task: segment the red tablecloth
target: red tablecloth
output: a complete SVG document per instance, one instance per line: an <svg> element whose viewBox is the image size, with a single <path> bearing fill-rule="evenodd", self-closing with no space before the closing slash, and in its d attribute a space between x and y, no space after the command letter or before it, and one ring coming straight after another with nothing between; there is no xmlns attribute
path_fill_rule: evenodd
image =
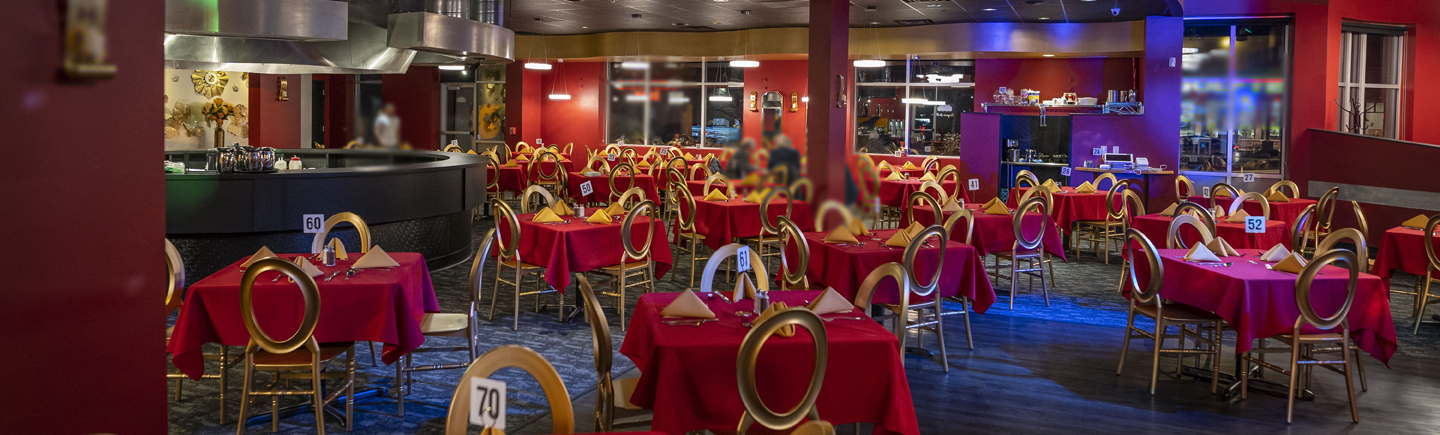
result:
<svg viewBox="0 0 1440 435"><path fill-rule="evenodd" d="M424 313L439 311L429 272L421 254L392 252L388 254L401 266L390 271L364 270L347 280L343 273L330 282L317 278L321 299L321 308L314 337L320 342L378 341L384 343L383 360L388 365L425 342L419 326ZM244 272L238 267L249 257L239 260L191 286L172 333L168 349L173 355L173 363L180 371L197 380L203 372L201 345L214 342L229 346L245 346L250 338L241 314L240 282ZM266 272L255 281L253 299L259 324L275 339L287 337L295 331L303 317L304 303L298 287L284 279L271 283L278 273ZM351 260L338 260L334 268L316 264L327 276L336 271L344 271L360 257L360 253L350 253ZM307 254L280 255L287 259Z"/></svg>
<svg viewBox="0 0 1440 435"><path fill-rule="evenodd" d="M1074 222L1084 220L1101 221L1105 220L1107 213L1105 202L1107 191L1101 191L1088 194L1076 192L1073 187L1063 187L1061 192L1052 194L1054 203L1051 215L1060 226L1061 230L1067 235L1072 232ZM1024 195L1030 188L1026 187L1017 189L1012 188L1007 203L1010 208L1016 207L1020 196ZM1117 203L1120 199L1118 194L1116 199Z"/></svg>
<svg viewBox="0 0 1440 435"><path fill-rule="evenodd" d="M596 202L608 202L612 200L608 174L592 177L586 176L579 172L570 172L568 181L569 187L568 192L573 198ZM633 187L639 187L644 191L647 199L660 204L661 200L657 188L655 178L647 174L640 174L633 177ZM632 184L630 177L618 177L616 181L616 188L621 190L616 194L623 194ZM593 190L592 194L588 196L580 196L580 184L590 180Z"/></svg>
<svg viewBox="0 0 1440 435"><path fill-rule="evenodd" d="M1424 241L1423 230L1398 227L1386 231L1381 240L1372 272L1388 282L1395 268L1413 275L1421 275L1427 272L1428 259L1423 246ZM1440 235L1432 235L1430 241L1440 249ZM1430 275L1440 280L1440 271L1434 271Z"/></svg>
<svg viewBox="0 0 1440 435"><path fill-rule="evenodd" d="M925 172L923 168L909 169L904 169L896 167L899 173L914 178L922 177ZM887 168L880 168L877 174L881 177L887 177L891 172L891 170Z"/></svg>
<svg viewBox="0 0 1440 435"><path fill-rule="evenodd" d="M687 182L687 187L692 196L705 196L706 192L705 180L691 180ZM747 195L755 190L757 186L743 184L731 183L737 195ZM765 183L765 188L774 188L782 185L775 183Z"/></svg>
<svg viewBox="0 0 1440 435"><path fill-rule="evenodd" d="M1239 249L1243 257L1225 257L1221 259L1234 263L1229 267L1215 267L1199 265L1181 260L1187 251L1179 249L1157 249L1162 259L1165 275L1160 295L1165 298L1211 311L1223 318L1238 334L1237 353L1251 349L1253 340L1291 332L1300 313L1295 300L1295 274L1268 270L1257 257L1263 250ZM1353 306L1347 318L1356 345L1387 364L1397 347L1396 334L1389 304L1388 292L1378 276L1361 274ZM1331 266L1326 268L1314 281L1311 296L1320 315L1329 315L1343 303L1348 272L1343 269ZM1141 283L1148 282L1148 268L1140 266Z"/></svg>
<svg viewBox="0 0 1440 435"><path fill-rule="evenodd" d="M1298 198L1283 202L1270 202L1271 220L1277 220L1290 224L1295 222L1302 211L1306 206L1317 204L1316 200ZM1263 211L1258 201L1247 201L1242 207L1249 215L1260 215ZM1191 196L1188 200L1209 208L1211 199L1201 196ZM1222 197L1217 199L1215 204L1224 207L1227 211L1234 200L1233 198Z"/></svg>
<svg viewBox="0 0 1440 435"><path fill-rule="evenodd" d="M747 202L740 198L724 201L707 201L700 197L695 197L696 209L695 227L697 232L706 236L705 244L713 250L730 243L736 238L754 237L759 235L762 227L759 220L760 204ZM791 219L805 232L813 229L813 213L808 201L794 201ZM771 203L767 209L767 218L773 222L776 216L783 215L786 209L786 201L777 200ZM682 208L683 217L689 220L688 211ZM678 233L679 220L674 223Z"/></svg>
<svg viewBox="0 0 1440 435"><path fill-rule="evenodd" d="M971 242L982 257L994 252L1007 252L1011 250L1016 240L1013 228L1013 215L996 215L986 214L980 210L981 204L966 204L965 208L970 209L975 217L975 223L972 230ZM1064 245L1054 219L1046 216L1047 231L1042 241L1046 252L1065 261ZM916 221L926 226L933 225L934 215L929 206L915 206ZM1031 212L1025 219L1023 231L1032 238L1040 223L1040 215ZM950 239L963 242L965 237L962 231L955 231ZM902 214L900 227L908 227L910 223L909 214ZM943 217L947 219L954 213L946 212ZM956 226L961 227L965 223L957 221Z"/></svg>
<svg viewBox="0 0 1440 435"><path fill-rule="evenodd" d="M516 215L520 223L522 241L517 248L521 261L545 267L545 280L554 288L563 293L570 283L573 272L585 272L620 263L624 248L621 242L622 226L618 216L615 224L589 224L582 218L566 216L571 222L567 224L542 224L531 222L534 213ZM672 254L663 223L655 226L651 247L651 254L654 258L656 279L663 277L673 265ZM649 225L649 218L638 216L633 225L641 230L631 232L632 242L637 248L645 242L644 228ZM497 219L498 233L507 244L511 243L508 222ZM586 208L586 217L592 212L594 208Z"/></svg>
<svg viewBox="0 0 1440 435"><path fill-rule="evenodd" d="M1222 238L1233 247L1237 249L1256 249L1267 250L1278 244L1291 248L1288 224L1277 220L1267 220L1265 233L1247 233L1243 223L1216 222L1217 236ZM1174 218L1157 214L1134 217L1131 226L1144 234L1157 246L1165 246L1170 225ZM1182 239L1188 244L1195 244L1199 239L1199 232L1192 229L1182 229Z"/></svg>
<svg viewBox="0 0 1440 435"><path fill-rule="evenodd" d="M865 246L842 245L825 243L824 239L828 232L813 232L804 234L811 253L807 275L812 282L831 287L852 302L863 280L876 268L890 262L902 263L905 249L890 247L882 243L899 230L874 231L874 237L862 236L858 238ZM946 246L945 264L940 276L939 296L962 295L974 301L973 309L978 313L984 313L997 297L987 277L983 258L974 247L950 239ZM933 274L937 248L929 248L917 253L917 276L928 281ZM899 303L898 286L888 280L876 288L872 296L872 303ZM927 300L918 298L912 295L912 302Z"/></svg>
<svg viewBox="0 0 1440 435"><path fill-rule="evenodd" d="M733 312L752 310L753 301L745 300L732 305L716 300L706 302L721 320L698 327L661 325L659 313L678 293L654 293L641 295L620 351L634 361L642 375L631 398L634 404L654 411L653 430L675 435L701 429L734 431L744 410L737 387L736 362L741 341L749 330L740 325L746 321ZM876 433L919 434L918 425L896 337L878 323L868 320L839 320L824 323L828 338L828 363L816 405L821 418L837 426L857 422L875 423ZM759 357L757 375L760 395L771 409L788 410L801 400L809 382L813 361L813 343L810 333L799 327L794 338L770 337ZM772 291L770 298L796 307L820 295L815 291Z"/></svg>
<svg viewBox="0 0 1440 435"><path fill-rule="evenodd" d="M508 191L513 192L522 192L529 184L527 176L522 167L518 166L513 167L499 166L498 171L498 190L504 192Z"/></svg>
<svg viewBox="0 0 1440 435"><path fill-rule="evenodd" d="M540 176L541 172L549 173L554 170L555 162L546 160L541 162L541 167L536 170L532 175L530 168L531 162L519 162L519 167L523 170L527 180L532 183L536 181ZM567 159L560 162L564 171L569 172L579 171L580 166L585 162L576 162Z"/></svg>
<svg viewBox="0 0 1440 435"><path fill-rule="evenodd" d="M911 193L919 190L920 186L923 182L913 179L910 181L904 181L882 180L879 192L879 197L882 205L899 208L903 208ZM941 184L947 195L952 193L955 189L955 182L947 181ZM967 202L969 202L968 190L960 190L961 198Z"/></svg>

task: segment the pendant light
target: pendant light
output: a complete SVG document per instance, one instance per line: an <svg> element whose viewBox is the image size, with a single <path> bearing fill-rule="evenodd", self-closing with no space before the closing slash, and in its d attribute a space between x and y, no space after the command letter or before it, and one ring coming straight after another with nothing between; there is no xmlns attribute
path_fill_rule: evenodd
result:
<svg viewBox="0 0 1440 435"><path fill-rule="evenodd" d="M945 105L946 102L938 98L938 89L935 89L935 95L936 99L932 100L928 100L921 104L929 106L938 106ZM923 90L922 93L923 96Z"/></svg>
<svg viewBox="0 0 1440 435"><path fill-rule="evenodd" d="M563 70L557 70L554 83L552 81L552 91L548 96L549 99L554 100L570 100L572 96L568 94L568 84L565 85L564 90L559 93L555 92L556 83L564 81ZM563 66L563 58L557 62Z"/></svg>
<svg viewBox="0 0 1440 435"><path fill-rule="evenodd" d="M640 49L640 43L638 39L638 31L632 31L632 41L636 49L636 60L623 60L620 64L620 69L637 70L645 70L649 69L649 63L642 60L641 58L643 53ZM629 46L627 45L626 50L628 56Z"/></svg>
<svg viewBox="0 0 1440 435"><path fill-rule="evenodd" d="M863 68L869 68L882 67L886 66L886 62L880 59L880 49L878 43L878 30L875 26L876 23L872 22L871 24L872 34L872 42L875 47L876 51L875 59L858 59L853 62L854 67Z"/></svg>
<svg viewBox="0 0 1440 435"><path fill-rule="evenodd" d="M535 70L551 70L553 66L546 62L547 58L542 57L541 62L527 61L524 65L524 69ZM537 37L541 40L542 50L542 55L548 56L547 39L542 33ZM530 48L530 54L533 55L533 44ZM536 21L540 21L540 19L536 17Z"/></svg>
<svg viewBox="0 0 1440 435"><path fill-rule="evenodd" d="M760 63L755 60L744 59L748 56L749 40L749 33L746 31L745 40L745 47L742 56L738 59L730 61L728 66L736 68L747 68L758 67Z"/></svg>

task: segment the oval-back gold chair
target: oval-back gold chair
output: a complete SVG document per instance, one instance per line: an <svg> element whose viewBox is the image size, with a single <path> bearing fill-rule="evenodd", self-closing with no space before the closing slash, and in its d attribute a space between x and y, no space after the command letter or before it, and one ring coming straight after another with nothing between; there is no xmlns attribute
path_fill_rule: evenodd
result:
<svg viewBox="0 0 1440 435"><path fill-rule="evenodd" d="M446 418L445 435L464 435L468 432L471 393L470 378L487 378L502 369L509 368L518 368L533 377L539 384L550 406L552 422L551 432L555 434L572 434L574 430L574 416L570 396L559 374L543 356L528 348L516 345L504 345L493 349L471 362L469 367L460 378L450 403Z"/></svg>
<svg viewBox="0 0 1440 435"><path fill-rule="evenodd" d="M707 194L717 185L725 190L726 197L735 195L735 191L734 184L726 177L720 173L711 174L705 181L704 186L704 193Z"/></svg>
<svg viewBox="0 0 1440 435"><path fill-rule="evenodd" d="M945 221L944 226L946 233L951 235L953 241L956 238L955 227L961 219L965 220L963 235L964 234L963 240L957 240L970 246L973 235L974 223L974 211L963 208L955 212L952 212L951 216Z"/></svg>
<svg viewBox="0 0 1440 435"><path fill-rule="evenodd" d="M614 166L608 177L608 185L610 189L610 194L608 200L612 202L616 200L625 192L632 188L637 187L638 183L638 174L634 165L630 163L626 162ZM616 179L621 177L621 173L625 173L624 178L628 180L628 184L622 189L617 186Z"/></svg>
<svg viewBox="0 0 1440 435"><path fill-rule="evenodd" d="M809 244L799 226L787 216L781 216L777 218L780 241L779 247L780 265L778 272L781 278L781 290L802 290L809 289L809 282L807 276L810 254ZM793 241L795 248L795 256L785 254ZM792 263L795 267L795 271L791 272Z"/></svg>
<svg viewBox="0 0 1440 435"><path fill-rule="evenodd" d="M1342 242L1349 243L1354 246L1357 259L1356 267L1358 267L1360 273L1369 273L1368 247L1364 235L1357 228L1344 228L1332 232L1316 246L1316 255L1320 255L1333 249L1337 249L1336 245Z"/></svg>
<svg viewBox="0 0 1440 435"><path fill-rule="evenodd" d="M321 253L328 240L329 233L340 223L349 223L355 227L359 236L361 253L367 253L371 247L371 238L368 226L363 219L354 213L348 212L343 212L330 216L324 221L322 232L316 233L312 240L312 254Z"/></svg>
<svg viewBox="0 0 1440 435"><path fill-rule="evenodd" d="M607 175L612 172L611 166L607 160L606 156L598 154L589 158L584 168L585 170L599 172Z"/></svg>
<svg viewBox="0 0 1440 435"><path fill-rule="evenodd" d="M698 253L706 238L705 234L699 234L695 224L696 218L696 205L694 196L686 194L677 197L678 208L675 219L676 231L675 245L682 251L688 251L691 257L690 264L689 288L694 288L696 265L699 260L708 260L708 257L700 257ZM675 183L671 189L687 189L683 183Z"/></svg>
<svg viewBox="0 0 1440 435"><path fill-rule="evenodd" d="M947 191L948 199L952 201L958 201L965 196L962 195L963 184L961 182L959 170L952 166L948 165L941 170L935 181L943 187L947 178L951 178L954 186L952 193Z"/></svg>
<svg viewBox="0 0 1440 435"><path fill-rule="evenodd" d="M915 215L915 207L922 205L931 207L931 211L933 218L928 225L939 225L944 222L943 213L940 203L935 197L924 191L916 191L911 193L906 202L906 211L909 222L917 222Z"/></svg>
<svg viewBox="0 0 1440 435"><path fill-rule="evenodd" d="M495 291L487 320L493 320L495 308L498 298L498 290L501 283L514 286L514 316L512 330L518 330L519 310L520 297L524 296L535 295L537 299L548 293L555 293L555 290L542 290L550 286L542 281L546 269L541 266L524 262L519 251L522 238L520 222L509 205L497 198L492 198L493 205L497 231L505 231L500 225L507 226L510 237L499 237L495 239L498 249L495 283L493 287ZM524 276L535 275L535 291L521 292L521 286ZM513 281L507 281L502 277L506 268L514 270Z"/></svg>
<svg viewBox="0 0 1440 435"><path fill-rule="evenodd" d="M310 395L313 401L318 433L324 434L324 405L338 398L340 392L346 392L345 429L353 430L354 380L355 369L354 354L354 342L345 342L320 344L313 336L321 309L321 300L316 281L297 264L277 258L267 258L256 262L246 269L240 284L241 316L250 338L245 351L244 386L242 392L241 408L237 424L237 433L244 433L249 417L248 412L253 396ZM254 283L261 274L272 271L279 272L297 283L304 306L301 322L291 337L277 341L264 331L256 319L253 292ZM252 390L253 375L256 370L274 372L277 380L282 372L294 377L304 379L293 372L308 371L311 384L309 390L280 389L282 385L288 387L290 382L272 384L276 389L257 392ZM342 378L346 381L334 389L335 393L326 398L321 383L321 378ZM322 373L324 366L341 356L345 354L343 371ZM276 430L278 422L272 418L272 432ZM277 403L272 400L272 417Z"/></svg>
<svg viewBox="0 0 1440 435"><path fill-rule="evenodd" d="M1425 238L1423 244L1428 262L1425 274L1416 278L1416 290L1418 294L1416 300L1416 305L1414 313L1415 323L1412 334L1417 334L1425 310L1435 300L1430 291L1430 286L1435 278L1430 278L1435 270L1440 270L1440 256L1437 256L1434 240L1430 238ZM1433 235L1440 226L1440 213L1429 218L1422 231L1421 235Z"/></svg>
<svg viewBox="0 0 1440 435"><path fill-rule="evenodd" d="M736 371L740 398L745 409L737 429L737 434L745 435L753 424L757 423L768 429L779 431L798 426L807 416L811 421L805 425L820 425L828 428L828 423L822 422L815 404L821 389L828 361L828 338L824 324L816 314L801 307L795 307L781 312L752 328L745 336L737 356ZM757 368L761 347L782 328L798 326L810 332L815 351L814 361L806 393L795 407L786 412L778 413L766 406L759 394Z"/></svg>
<svg viewBox="0 0 1440 435"><path fill-rule="evenodd" d="M1076 230L1073 237L1076 256L1080 253L1079 246L1081 241L1088 241L1092 248L1092 252L1104 260L1108 265L1112 243L1124 243L1124 225L1130 214L1127 204L1124 199L1126 192L1131 192L1130 188L1138 188L1135 179L1117 180L1113 173L1103 173L1094 184L1095 188L1100 191L1100 182L1107 179L1111 181L1109 189L1105 189L1106 194L1105 204L1106 216L1104 220L1083 220L1075 222Z"/></svg>
<svg viewBox="0 0 1440 435"><path fill-rule="evenodd" d="M1098 176L1092 184L1097 191L1111 191L1115 190L1115 187L1118 187L1120 182L1118 178L1112 173L1107 172ZM1107 180L1110 181L1110 187L1102 189L1101 186L1102 182Z"/></svg>
<svg viewBox="0 0 1440 435"><path fill-rule="evenodd" d="M707 166L701 163L696 163L691 165L688 172L688 180L702 180L711 176L712 174ZM698 170L699 174L696 173Z"/></svg>
<svg viewBox="0 0 1440 435"><path fill-rule="evenodd" d="M594 430L601 433L613 431L615 415L615 383L612 379L613 355L612 337L608 321L588 279L581 273L575 273L574 277L581 294L585 311L592 333L592 349L597 377L596 396L596 409L594 419Z"/></svg>
<svg viewBox="0 0 1440 435"><path fill-rule="evenodd" d="M1229 194L1230 198L1238 198L1240 195L1240 191L1227 183L1221 182L1211 186L1210 205L1211 207L1215 207L1222 191Z"/></svg>
<svg viewBox="0 0 1440 435"><path fill-rule="evenodd" d="M1294 222L1291 222L1291 247L1293 251L1299 253L1304 257L1308 253L1313 252L1312 249L1319 241L1312 243L1311 238L1313 234L1312 228L1315 218L1316 205L1312 204L1306 206L1297 216Z"/></svg>
<svg viewBox="0 0 1440 435"><path fill-rule="evenodd" d="M651 271L655 268L652 252L657 224L663 226L663 222L660 218L659 208L654 201L642 200L629 211L625 216L621 230L621 244L623 249L618 263L600 268L595 272L608 276L611 284L611 292L599 292L597 296L609 296L615 298L615 306L623 332L627 325L625 311L626 289L632 287L644 286L647 293L654 291L654 277ZM645 232L644 243L637 247L633 233L636 229ZM646 226L638 226L636 221L641 218L648 218Z"/></svg>
<svg viewBox="0 0 1440 435"><path fill-rule="evenodd" d="M1029 183L1029 187L1039 186L1041 184L1037 177L1030 170L1021 170L1016 174L1013 186L1017 189L1022 188L1021 182L1023 181Z"/></svg>
<svg viewBox="0 0 1440 435"><path fill-rule="evenodd" d="M767 261L766 266L770 267L769 259L780 257L779 251L784 249L779 236L780 229L776 222L779 217L791 217L794 209L794 200L787 189L777 187L770 190L763 196L759 205L759 217L761 224L761 233L755 237L741 238L742 243L753 244L763 260ZM784 213L777 215L773 218L768 217L770 205L776 200L778 195L783 195L786 204Z"/></svg>
<svg viewBox="0 0 1440 435"><path fill-rule="evenodd" d="M939 182L934 180L928 180L921 183L919 187L916 191L922 192L935 191L931 196L942 204L947 201L948 195Z"/></svg>
<svg viewBox="0 0 1440 435"><path fill-rule="evenodd" d="M1219 233L1214 215L1211 210L1197 203L1187 201L1183 201L1177 205L1175 212L1176 217L1187 214L1190 214L1197 218L1203 223L1205 228L1213 235Z"/></svg>
<svg viewBox="0 0 1440 435"><path fill-rule="evenodd" d="M784 165L778 165L771 169L765 180L766 182L777 185L783 186L787 186L790 178L789 167Z"/></svg>
<svg viewBox="0 0 1440 435"><path fill-rule="evenodd" d="M1265 347L1253 348L1240 357L1244 363L1241 380L1242 399L1248 395L1249 372L1252 364L1288 375L1290 385L1287 406L1287 423L1293 422L1293 409L1297 387L1301 384L1309 384L1310 366L1323 366L1344 375L1353 422L1359 423L1351 371L1352 354L1349 350L1353 346L1347 316L1353 305L1360 273L1359 260L1354 252L1341 249L1321 253L1302 270L1295 282L1295 303L1300 312L1290 334L1279 334L1272 338L1288 347ZM1325 267L1338 262L1343 264L1348 273L1344 303L1329 316L1320 315L1317 311L1311 296L1315 276ZM1258 354L1288 352L1291 357L1288 369L1266 362ZM1316 359L1313 354L1337 352L1343 357L1340 361ZM1320 344L1335 344L1335 349L1315 349ZM1305 333L1306 326L1319 331L1323 333ZM1301 381L1302 372L1306 379ZM1333 295L1325 300L1333 300ZM1338 333L1328 332L1337 329Z"/></svg>
<svg viewBox="0 0 1440 435"><path fill-rule="evenodd" d="M723 246L713 252L710 258L708 258L703 271L701 281L701 292L713 292L713 283L716 272L722 263L736 256L740 247L745 245L737 243L731 243ZM751 281L759 291L769 291L769 284L768 273L763 261L753 249L749 251L751 257L750 261L751 269L755 276Z"/></svg>
<svg viewBox="0 0 1440 435"><path fill-rule="evenodd" d="M1368 238L1369 232L1368 222L1364 213L1358 201L1351 201L1352 208L1357 222L1357 228L1364 238Z"/></svg>
<svg viewBox="0 0 1440 435"><path fill-rule="evenodd" d="M1031 197L1021 201L1015 211L1012 221L1012 229L1016 240L1009 252L995 252L997 264L1001 258L1009 260L1011 289L1010 296L1010 309L1013 310L1014 299L1018 290L1018 276L1023 275L1040 278L1046 306L1049 307L1048 294L1048 284L1045 277L1045 270L1048 266L1046 261L1043 242L1048 220L1043 217L1050 214L1049 204L1044 197ZM1023 222L1025 215L1037 212L1040 216L1038 230L1031 239L1024 234ZM1023 270L1018 264L1022 261L1029 263ZM1030 189L1032 192L1043 189Z"/></svg>
<svg viewBox="0 0 1440 435"><path fill-rule="evenodd" d="M853 303L863 313L868 314L875 289L888 278L893 280L897 285L897 289L907 289L910 285L908 276L901 262L890 262L881 265L870 272L862 282L857 291Z"/></svg>
<svg viewBox="0 0 1440 435"><path fill-rule="evenodd" d="M821 202L814 215L814 229L817 231L828 231L833 230L836 226L825 226L825 219L833 212L839 214L842 220L839 225L849 226L854 217L846 206L842 203L836 200L826 200Z"/></svg>
<svg viewBox="0 0 1440 435"><path fill-rule="evenodd" d="M1167 249L1189 249L1190 246L1186 245L1182 238L1181 229L1186 226L1192 226L1199 232L1200 236L1199 244L1206 245L1214 238L1213 234L1200 219L1192 215L1179 215L1177 212L1177 216L1172 220L1167 232Z"/></svg>
<svg viewBox="0 0 1440 435"><path fill-rule="evenodd" d="M554 205L555 199L553 195L541 185L532 185L525 188L520 197L521 214L536 212L543 208L547 208ZM544 200L544 204L537 206L532 206L536 196Z"/></svg>
<svg viewBox="0 0 1440 435"><path fill-rule="evenodd" d="M1279 192L1283 193L1283 188L1288 187L1291 192L1289 198L1300 198L1300 191L1297 184L1290 180L1279 180L1267 189L1268 192Z"/></svg>
<svg viewBox="0 0 1440 435"><path fill-rule="evenodd" d="M1262 211L1262 216L1268 220L1270 216L1270 206L1269 201L1262 193L1253 191L1242 194L1231 203L1227 211L1227 215L1232 215L1241 209L1247 200L1255 200L1260 204Z"/></svg>
<svg viewBox="0 0 1440 435"><path fill-rule="evenodd" d="M1197 191L1194 183L1187 177L1183 175L1177 175L1174 184L1175 192L1177 196L1177 201L1187 201L1189 197L1194 196Z"/></svg>
<svg viewBox="0 0 1440 435"><path fill-rule="evenodd" d="M892 173L898 172L896 168L888 161L882 160L877 165L877 172L880 170L887 170Z"/></svg>
<svg viewBox="0 0 1440 435"><path fill-rule="evenodd" d="M530 178L535 180L535 185L544 186L552 191L554 195L563 196L567 173L559 155L547 149L542 148L535 159L529 165ZM551 162L548 172L544 162Z"/></svg>
<svg viewBox="0 0 1440 435"><path fill-rule="evenodd" d="M1126 354L1132 338L1148 339L1154 341L1150 389L1150 394L1155 395L1161 353L1177 354L1181 359L1188 355L1209 355L1212 382L1211 391L1216 392L1218 385L1218 375L1221 346L1221 329L1223 322L1220 317L1203 309L1164 300L1159 295L1164 279L1164 267L1154 244L1136 228L1126 230L1126 245L1139 247L1143 255L1143 260L1131 249L1132 258L1127 265L1125 274L1129 279L1122 279L1122 284L1129 292L1129 306L1126 331L1116 376L1122 374ZM1135 266L1143 262L1149 266L1148 285L1141 287ZM1139 314L1154 321L1155 329L1150 332L1136 325L1135 318ZM1177 348L1164 348L1164 342L1169 338L1173 338L1182 345ZM1168 334L1169 326L1180 326L1180 334ZM1185 342L1186 336L1195 340L1197 346L1189 347ZM1200 343L1206 343L1205 349L1198 348ZM1206 330L1211 333L1206 337Z"/></svg>
<svg viewBox="0 0 1440 435"><path fill-rule="evenodd" d="M814 194L814 184L809 178L803 177L797 177L789 186L790 197L803 201L812 201L815 199Z"/></svg>
<svg viewBox="0 0 1440 435"><path fill-rule="evenodd" d="M1339 186L1328 189L1315 204L1316 208L1315 217L1311 230L1313 233L1310 238L1312 242L1316 243L1320 240L1327 236L1331 228L1333 217L1338 201Z"/></svg>
<svg viewBox="0 0 1440 435"><path fill-rule="evenodd" d="M418 371L461 369L468 367L468 362L478 357L477 338L479 323L478 314L483 298L484 270L485 262L490 258L497 232L493 227L484 236L470 267L467 288L470 298L466 313L425 313L420 324L422 336L430 343L429 337L464 337L468 345L459 346L419 347L406 354L402 360L394 363L396 371L395 381L399 415L404 416L405 395L413 392L411 373ZM412 357L420 353L433 352L457 352L466 350L469 356L464 363L430 365L415 367L412 362Z"/></svg>
<svg viewBox="0 0 1440 435"><path fill-rule="evenodd" d="M932 167L939 166L939 162L938 157L933 155L925 157L922 161L921 166L923 173L933 173L938 174L938 172L932 172Z"/></svg>
<svg viewBox="0 0 1440 435"><path fill-rule="evenodd" d="M944 267L949 237L942 225L931 225L924 229L914 237L906 249L903 258L904 272L909 285L898 290L899 304L879 304L893 314L875 319L883 322L884 317L893 317L895 321L893 330L900 342L901 349L905 348L909 329L917 332L917 345L923 345L923 336L925 331L929 331L937 335L941 357L942 370L948 373L948 355L946 351L943 327L944 307L939 284ZM927 281L918 275L919 271L917 257L921 249L934 249L936 254L933 272ZM912 298L925 298L925 302L913 302ZM936 239L932 245L931 239Z"/></svg>
<svg viewBox="0 0 1440 435"><path fill-rule="evenodd" d="M616 204L620 204L623 209L630 210L635 203L648 200L644 191L638 187L633 187L626 190L614 203Z"/></svg>
<svg viewBox="0 0 1440 435"><path fill-rule="evenodd" d="M1021 204L1032 198L1040 198L1044 202L1047 213L1053 209L1053 194L1047 189L1041 189L1031 188L1021 195L1019 201L1018 199L1017 204Z"/></svg>

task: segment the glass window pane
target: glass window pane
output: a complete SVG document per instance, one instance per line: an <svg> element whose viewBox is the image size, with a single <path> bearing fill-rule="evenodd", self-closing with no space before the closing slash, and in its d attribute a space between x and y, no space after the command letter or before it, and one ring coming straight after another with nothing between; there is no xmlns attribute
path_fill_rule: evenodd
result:
<svg viewBox="0 0 1440 435"><path fill-rule="evenodd" d="M905 86L856 86L856 151L867 153L891 153L903 145L905 105L899 101L906 95Z"/></svg>
<svg viewBox="0 0 1440 435"><path fill-rule="evenodd" d="M1236 76L1240 78L1283 78L1286 52L1285 47L1285 26L1248 25L1236 27L1235 52L1235 66Z"/></svg>
<svg viewBox="0 0 1440 435"><path fill-rule="evenodd" d="M1281 142L1281 133L1283 129L1283 95L1284 85L1282 79L1237 83L1235 87L1235 105L1236 131L1233 172L1250 172L1279 174L1282 167Z"/></svg>
<svg viewBox="0 0 1440 435"><path fill-rule="evenodd" d="M1182 71L1186 77L1228 77L1230 57L1230 26L1186 26L1183 44Z"/></svg>
<svg viewBox="0 0 1440 435"><path fill-rule="evenodd" d="M1182 79L1181 144L1180 167L1186 171L1213 171L1222 172L1226 170L1225 155L1225 126L1228 114L1228 90L1223 80L1215 78L1192 78L1187 75Z"/></svg>
<svg viewBox="0 0 1440 435"><path fill-rule="evenodd" d="M608 142L616 142L622 140L627 143L644 143L643 121L646 114L645 108L646 94L643 80L638 82L630 81L612 81L610 86L609 117L610 128ZM617 65L612 71L619 70Z"/></svg>
<svg viewBox="0 0 1440 435"><path fill-rule="evenodd" d="M882 67L855 67L856 83L906 83L906 65L905 61L886 61L886 66Z"/></svg>
<svg viewBox="0 0 1440 435"><path fill-rule="evenodd" d="M707 83L743 83L744 79L744 73L747 68L733 68L729 66L728 61L713 61L705 63L705 76L704 78Z"/></svg>
<svg viewBox="0 0 1440 435"><path fill-rule="evenodd" d="M651 70L650 80L653 82L678 82L697 83L701 81L701 66L699 62L655 62L650 64Z"/></svg>
<svg viewBox="0 0 1440 435"><path fill-rule="evenodd" d="M700 125L702 94L699 86L664 86L658 83L652 84L649 101L650 131L649 139L651 145L660 145L675 140L687 140Z"/></svg>
<svg viewBox="0 0 1440 435"><path fill-rule="evenodd" d="M705 138L704 146L733 146L739 142L741 134L741 120L743 119L742 104L744 104L743 86L727 87L707 86L706 113L708 119L705 124Z"/></svg>
<svg viewBox="0 0 1440 435"><path fill-rule="evenodd" d="M1398 105L1397 89L1366 88L1364 98L1364 134L1373 136L1394 137L1394 128Z"/></svg>
<svg viewBox="0 0 1440 435"><path fill-rule="evenodd" d="M939 105L911 105L910 153L924 155L946 155L959 156L960 113L973 111L973 88L969 87L911 87L912 95L923 95L926 99L943 103Z"/></svg>
<svg viewBox="0 0 1440 435"><path fill-rule="evenodd" d="M910 82L919 83L970 83L975 81L975 67L973 61L916 61L912 66L913 80Z"/></svg>
<svg viewBox="0 0 1440 435"><path fill-rule="evenodd" d="M1396 46L1398 43L1399 37L1370 34L1366 39L1366 54L1364 62L1365 75L1365 84L1398 84L1398 63Z"/></svg>

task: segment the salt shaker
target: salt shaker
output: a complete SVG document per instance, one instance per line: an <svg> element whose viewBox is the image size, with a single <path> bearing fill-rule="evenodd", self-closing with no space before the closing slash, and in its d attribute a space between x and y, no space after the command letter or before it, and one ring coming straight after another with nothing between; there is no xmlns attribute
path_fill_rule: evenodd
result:
<svg viewBox="0 0 1440 435"><path fill-rule="evenodd" d="M762 291L757 291L756 293L754 307L757 315L766 311L770 307L770 302L768 296L768 292Z"/></svg>
<svg viewBox="0 0 1440 435"><path fill-rule="evenodd" d="M333 246L328 244L323 247L323 257L325 266L336 266L336 254L335 250Z"/></svg>

